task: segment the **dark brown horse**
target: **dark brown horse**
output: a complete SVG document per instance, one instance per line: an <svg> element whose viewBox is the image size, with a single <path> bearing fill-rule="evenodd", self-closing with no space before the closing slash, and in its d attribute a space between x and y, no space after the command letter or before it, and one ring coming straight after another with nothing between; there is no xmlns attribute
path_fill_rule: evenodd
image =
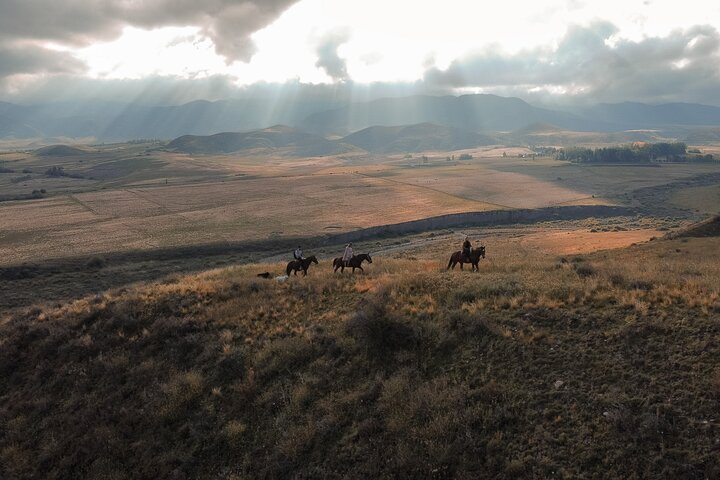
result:
<svg viewBox="0 0 720 480"><path fill-rule="evenodd" d="M317 259L314 255L300 260L294 260L289 262L286 269L286 274L289 276L292 270L295 276L297 272L302 270L304 276L306 276L309 267L312 263L319 264Z"/></svg>
<svg viewBox="0 0 720 480"><path fill-rule="evenodd" d="M341 273L343 272L345 267L352 268L353 274L357 267L360 271L364 273L362 266L362 262L366 261L371 264L372 260L369 254L360 254L352 256L346 265L343 261L341 257L338 257L333 260L334 273L340 268Z"/></svg>
<svg viewBox="0 0 720 480"><path fill-rule="evenodd" d="M448 264L447 269L454 269L455 265L459 263L461 271L463 268L463 263L467 263L471 263L472 267L472 271L479 271L479 262L481 258L485 258L485 246L480 246L480 247L471 251L470 255L469 262L468 261L467 257L463 256L461 251L457 251L451 255L450 260Z"/></svg>

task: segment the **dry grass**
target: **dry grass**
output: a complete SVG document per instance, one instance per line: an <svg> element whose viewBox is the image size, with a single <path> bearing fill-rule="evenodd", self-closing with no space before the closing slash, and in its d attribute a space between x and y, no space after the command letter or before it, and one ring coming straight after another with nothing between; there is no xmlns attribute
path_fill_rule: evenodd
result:
<svg viewBox="0 0 720 480"><path fill-rule="evenodd" d="M158 151L147 145L101 146L96 153L75 157L34 157L30 154L2 156L3 165L16 173L0 173L0 196L46 189L49 197L33 201L0 203L0 265L13 265L50 258L100 254L116 252L300 236L309 237L451 213L513 207L542 207L552 205L586 205L616 203L619 197L640 187L660 185L680 179L718 171L717 165L665 165L660 168L621 167L581 167L545 158L534 159L497 157L499 150L475 149L473 160L457 163L439 160L429 168L410 168L405 158L359 156L295 159L279 157L191 156ZM80 179L66 177L50 178L41 173L55 164L86 178ZM27 168L33 172L29 181L15 185L10 181ZM445 159L446 153L438 152L438 158ZM81 234L84 242L75 241Z"/></svg>
<svg viewBox="0 0 720 480"><path fill-rule="evenodd" d="M720 185L714 185L703 187L694 187L681 190L677 192L671 197L671 201L675 204L685 208L704 213L716 214L720 213Z"/></svg>
<svg viewBox="0 0 720 480"><path fill-rule="evenodd" d="M479 274L446 272L439 261L377 258L364 275L334 274L324 261L306 277L280 282L255 278L256 271L281 271L281 264L238 266L116 290L58 306L34 308L0 326L0 473L3 478L167 478L171 477L264 478L483 478L715 478L720 473L717 454L717 413L719 404L720 254L717 237L654 242L627 249L567 257L513 251L514 245L491 247Z"/></svg>

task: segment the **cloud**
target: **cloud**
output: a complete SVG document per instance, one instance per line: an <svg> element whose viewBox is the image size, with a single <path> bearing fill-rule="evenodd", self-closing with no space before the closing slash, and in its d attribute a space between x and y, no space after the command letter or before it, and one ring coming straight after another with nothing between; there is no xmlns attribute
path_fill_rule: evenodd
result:
<svg viewBox="0 0 720 480"><path fill-rule="evenodd" d="M349 77L345 60L339 56L337 51L340 46L349 40L349 34L346 32L334 32L326 35L321 39L317 47L316 51L318 59L315 65L325 71L329 77L336 81L347 81Z"/></svg>
<svg viewBox="0 0 720 480"><path fill-rule="evenodd" d="M23 74L66 74L81 73L86 70L86 65L68 53L48 49L33 45L14 44L14 45L0 44L0 79Z"/></svg>
<svg viewBox="0 0 720 480"><path fill-rule="evenodd" d="M716 67L720 61L720 34L715 27L704 25L673 31L668 36L646 38L638 42L613 38L617 30L610 22L597 22L587 26L574 26L569 29L556 48L540 47L505 56L498 49L488 48L452 62L445 71L432 67L425 72L424 81L439 88L477 88L495 93L515 92L527 97L541 91L549 97L563 93L573 100L604 101L621 101L628 100L657 102L664 101L712 101L720 90L720 74Z"/></svg>
<svg viewBox="0 0 720 480"><path fill-rule="evenodd" d="M169 26L197 26L214 42L217 51L229 61L250 59L255 50L250 35L271 23L298 0L155 0L150 2L119 0L52 0L1 0L2 14L0 18L0 40L7 44L19 41L47 41L70 46L85 46L98 41L107 41L117 38L127 25L148 29Z"/></svg>

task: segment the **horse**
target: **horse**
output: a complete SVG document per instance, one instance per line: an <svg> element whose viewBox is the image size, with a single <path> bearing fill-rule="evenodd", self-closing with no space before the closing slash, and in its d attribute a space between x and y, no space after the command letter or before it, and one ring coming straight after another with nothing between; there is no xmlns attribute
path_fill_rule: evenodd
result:
<svg viewBox="0 0 720 480"><path fill-rule="evenodd" d="M341 257L338 257L333 260L334 273L339 269L342 273L347 265L348 268L352 267L353 274L356 268L360 269L360 271L364 273L362 266L362 262L366 261L371 264L372 262L371 256L368 254L361 254L352 256L346 266L343 261Z"/></svg>
<svg viewBox="0 0 720 480"><path fill-rule="evenodd" d="M293 260L288 263L286 269L286 274L289 276L292 270L296 276L298 271L303 270L303 276L306 276L309 266L313 263L318 264L318 259L314 255L309 257L298 260Z"/></svg>
<svg viewBox="0 0 720 480"><path fill-rule="evenodd" d="M479 262L481 258L485 258L485 246L480 246L480 247L471 251L470 256L470 262L472 266L472 271L479 271ZM467 263L465 258L460 251L457 251L451 255L450 260L448 264L447 269L454 269L455 265L459 263L461 271L463 268L463 263Z"/></svg>

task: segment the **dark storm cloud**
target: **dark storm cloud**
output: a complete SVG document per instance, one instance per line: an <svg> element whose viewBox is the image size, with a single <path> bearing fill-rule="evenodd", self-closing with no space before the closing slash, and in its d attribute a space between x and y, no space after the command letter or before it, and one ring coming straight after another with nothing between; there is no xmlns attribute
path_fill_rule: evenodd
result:
<svg viewBox="0 0 720 480"><path fill-rule="evenodd" d="M62 44L80 46L116 38L125 26L134 26L147 29L168 26L196 26L215 43L217 52L230 60L248 60L254 52L254 46L250 38L251 34L269 24L297 0L156 0L152 1L130 0L0 0L0 41L11 45L19 41L50 41Z"/></svg>
<svg viewBox="0 0 720 480"><path fill-rule="evenodd" d="M443 88L477 87L502 93L525 93L546 87L562 88L575 93L577 98L595 101L621 101L630 99L640 101L684 101L714 102L720 89L720 73L717 66L720 61L720 33L713 26L697 26L684 30L677 30L665 37L649 38L636 42L625 40L610 42L612 36L617 30L611 23L599 22L586 27L571 27L556 49L540 48L525 51L512 55L503 55L487 49L465 58L454 61L447 70L431 69L426 72L424 80L430 85Z"/></svg>
<svg viewBox="0 0 720 480"><path fill-rule="evenodd" d="M67 53L51 50L31 45L6 45L0 44L0 79L17 74L57 74L80 73L85 71L86 65Z"/></svg>
<svg viewBox="0 0 720 480"><path fill-rule="evenodd" d="M345 81L349 79L345 60L340 57L337 52L338 48L349 40L349 35L345 32L335 32L324 36L320 41L317 47L316 51L318 59L315 65L324 70L333 80Z"/></svg>

